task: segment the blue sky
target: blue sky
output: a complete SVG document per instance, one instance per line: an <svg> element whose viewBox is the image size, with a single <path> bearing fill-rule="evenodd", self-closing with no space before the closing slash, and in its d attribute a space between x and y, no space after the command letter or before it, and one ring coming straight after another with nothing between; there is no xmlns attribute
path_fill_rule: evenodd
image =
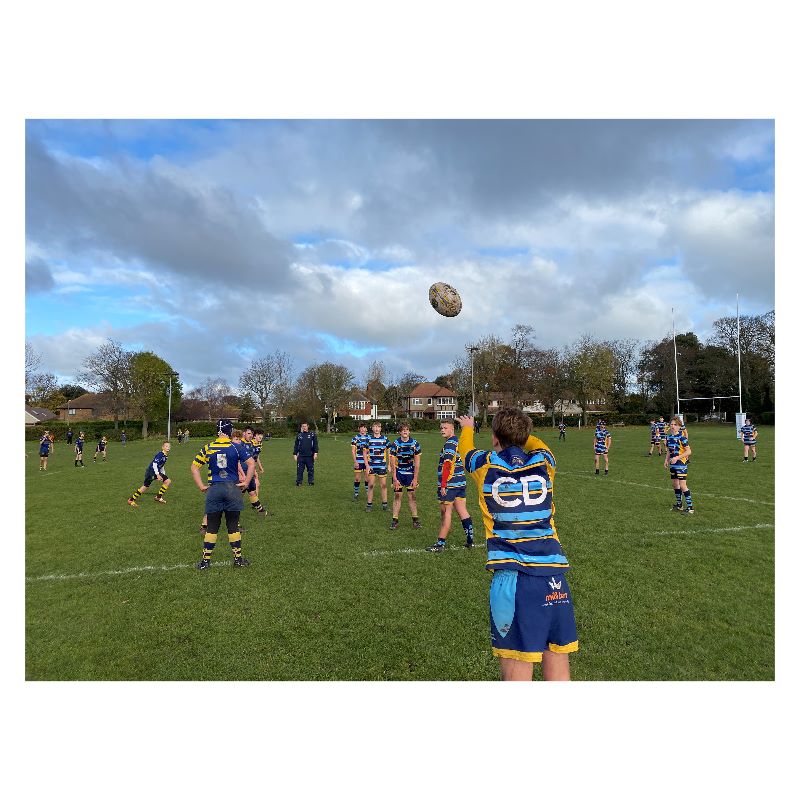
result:
<svg viewBox="0 0 800 800"><path fill-rule="evenodd" d="M585 332L603 338L658 339L670 329L673 306L678 328L708 335L714 318L733 313L738 290L742 313L761 313L774 307L774 126L771 120L444 120L329 120L51 120L29 121L26 130L26 336L43 357L43 368L71 381L85 357L109 336L132 348L150 348L171 362L189 386L220 376L234 385L252 357L280 349L291 353L296 369L327 358L348 365L359 377L374 358L382 359L393 376L412 369L431 379L445 372L470 342L490 333L506 337L515 323L533 325L540 346L562 346ZM465 308L455 320L439 318L427 304L427 286L441 279L460 289Z"/></svg>

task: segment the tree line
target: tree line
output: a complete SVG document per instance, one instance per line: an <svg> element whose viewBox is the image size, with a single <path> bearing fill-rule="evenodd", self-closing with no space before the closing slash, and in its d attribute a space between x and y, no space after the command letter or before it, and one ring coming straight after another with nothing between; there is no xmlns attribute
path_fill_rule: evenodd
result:
<svg viewBox="0 0 800 800"><path fill-rule="evenodd" d="M533 326L515 325L507 342L492 334L466 346L450 365L448 374L436 376L432 381L457 393L461 413L471 407L473 387L478 413L487 421L492 393L503 392L506 403L521 407L533 402L541 403L554 422L571 402L581 407L585 423L587 406L600 401L605 412L663 414L676 410L674 346L678 351L678 383L682 398L738 395L737 317L724 317L714 322L712 333L704 343L692 332L677 334L675 346L671 335L644 343L633 339L601 340L586 333L560 348L539 348ZM391 376L382 361L373 361L358 381L350 367L328 361L307 366L297 374L290 354L279 350L253 360L241 374L236 388L220 377L211 377L185 394L179 376L168 362L151 352L129 352L111 338L85 359L77 378L95 391L105 393L117 428L120 419L141 419L145 437L149 420L166 419L170 379L174 420L214 419L235 408L242 419L263 418L266 422L278 412L293 419L307 419L316 427L321 419L330 432L338 415L353 399L363 397L396 418L407 414L407 399L415 386L427 379L413 370ZM774 310L764 314L740 317L742 404L752 415L774 410L775 330ZM53 410L86 391L82 385L57 385L54 375L39 372L40 358L26 342L26 401ZM715 408L738 409L738 401L721 402ZM710 409L709 401L687 409Z"/></svg>

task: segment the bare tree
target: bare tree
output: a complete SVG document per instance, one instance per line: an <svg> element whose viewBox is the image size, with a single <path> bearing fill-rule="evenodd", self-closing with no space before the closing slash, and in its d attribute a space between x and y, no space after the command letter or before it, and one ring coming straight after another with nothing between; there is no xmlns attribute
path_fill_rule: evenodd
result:
<svg viewBox="0 0 800 800"><path fill-rule="evenodd" d="M50 373L35 373L30 376L28 383L27 392L32 405L42 405L52 396L58 392L58 384L54 375Z"/></svg>
<svg viewBox="0 0 800 800"><path fill-rule="evenodd" d="M413 372L407 372L396 378L392 379L384 394L384 401L387 405L392 413L396 421L398 414L407 415L409 410L408 405L408 399L415 386L425 381L425 377Z"/></svg>
<svg viewBox="0 0 800 800"><path fill-rule="evenodd" d="M367 398L374 406L378 406L387 402L386 399L386 383L388 378L388 374L385 366L382 361L377 360L373 362L364 374L365 390L364 391Z"/></svg>
<svg viewBox="0 0 800 800"><path fill-rule="evenodd" d="M270 404L279 407L285 404L288 398L293 368L291 357L285 352L277 350L265 357L253 361L248 369L240 376L239 383L240 389L254 398L260 408L263 420L267 422Z"/></svg>
<svg viewBox="0 0 800 800"><path fill-rule="evenodd" d="M222 378L207 378L202 384L190 393L190 399L200 399L205 405L209 421L219 417L223 412L227 402L227 398L233 394L233 388Z"/></svg>
<svg viewBox="0 0 800 800"><path fill-rule="evenodd" d="M105 343L83 361L83 368L78 374L78 379L96 390L108 394L110 408L114 418L115 428L118 428L120 414L126 412L132 391L132 353L123 349L121 343L109 338Z"/></svg>
<svg viewBox="0 0 800 800"><path fill-rule="evenodd" d="M346 404L356 376L347 367L330 362L326 362L316 367L316 383L318 395L323 405L326 416L326 430L330 434L334 418L338 413L338 409Z"/></svg>
<svg viewBox="0 0 800 800"><path fill-rule="evenodd" d="M31 380L41 364L41 357L31 344L26 339L25 346L25 389L26 395L31 394Z"/></svg>

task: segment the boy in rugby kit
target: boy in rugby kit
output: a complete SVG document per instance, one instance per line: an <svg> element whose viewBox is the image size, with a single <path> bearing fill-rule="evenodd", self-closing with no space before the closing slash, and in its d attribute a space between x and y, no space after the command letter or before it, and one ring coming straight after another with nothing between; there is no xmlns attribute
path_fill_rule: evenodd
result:
<svg viewBox="0 0 800 800"><path fill-rule="evenodd" d="M559 434L559 440L565 440L566 425L563 420L558 424Z"/></svg>
<svg viewBox="0 0 800 800"><path fill-rule="evenodd" d="M368 437L366 445L362 451L365 462L368 479L366 512L371 512L373 499L375 478L377 476L380 482L382 506L383 511L388 510L388 501L386 481L387 471L387 457L389 446L388 438L381 434L382 423L376 422L372 424L372 435Z"/></svg>
<svg viewBox="0 0 800 800"><path fill-rule="evenodd" d="M363 480L366 490L367 486L366 464L363 450L367 449L369 437L367 433L367 426L365 422L360 422L358 428L358 432L351 438L351 449L354 467L354 480L353 501L357 501L359 496L361 482Z"/></svg>
<svg viewBox="0 0 800 800"><path fill-rule="evenodd" d="M571 592L566 580L566 572L570 567L559 540L554 521L553 487L556 467L555 458L544 442L531 434L531 418L517 409L502 409L494 417L492 423L493 452L475 449L472 417L459 417L461 428L458 451L466 470L476 482L487 539L487 569L493 573L489 596L492 652L500 661L502 680L532 680L534 663L541 663L544 680L570 680L569 653L579 650Z"/></svg>
<svg viewBox="0 0 800 800"><path fill-rule="evenodd" d="M470 548L474 547L474 531L473 524L466 505L466 477L462 460L457 450L458 440L454 434L454 421L445 420L440 423L440 432L445 441L440 453L437 473L438 481L437 499L439 500L441 520L437 542L425 549L429 552L440 552L444 550L451 523L453 506L455 507L466 536L465 547Z"/></svg>
<svg viewBox="0 0 800 800"><path fill-rule="evenodd" d="M417 528L422 527L419 523L415 491L418 486L421 454L421 445L417 440L410 437L410 426L404 422L400 428L400 435L389 447L392 478L394 493L391 529L397 529L399 525L399 513L402 502L403 490L407 492L408 503L412 518L412 527Z"/></svg>
<svg viewBox="0 0 800 800"><path fill-rule="evenodd" d="M79 466L84 467L83 458L84 432L80 431L76 440L74 448L75 452L75 467Z"/></svg>
<svg viewBox="0 0 800 800"><path fill-rule="evenodd" d="M154 499L156 503L166 504L164 494L170 486L171 481L166 474L165 468L171 447L170 442L165 440L162 444L162 448L151 460L146 470L143 483L138 489L133 492L131 496L127 501L130 506L136 507L138 499L156 479L161 483L161 485L158 492Z"/></svg>
<svg viewBox="0 0 800 800"><path fill-rule="evenodd" d="M667 452L664 463L664 467L669 469L676 501L671 510L685 514L694 515L694 511L691 493L688 488L686 481L688 474L688 462L692 452L686 436L681 433L681 419L676 416L671 419L669 426L669 432L666 437L666 446ZM682 509L682 498L686 500L686 507Z"/></svg>
<svg viewBox="0 0 800 800"><path fill-rule="evenodd" d="M752 450L752 461L755 462L757 456L756 447L756 442L758 435L758 430L747 417L744 424L741 428L741 432L744 449L744 453L743 462L747 462L750 448Z"/></svg>
<svg viewBox="0 0 800 800"><path fill-rule="evenodd" d="M599 475L599 464L600 456L603 455L605 462L605 469L604 474L608 475L609 467L608 453L610 449L611 441L611 434L606 428L604 422L600 422L596 428L594 436L594 453L595 475Z"/></svg>
<svg viewBox="0 0 800 800"><path fill-rule="evenodd" d="M246 567L251 562L242 555L239 519L243 506L241 490L247 487L254 474L255 464L252 456L248 455L243 445L232 441L233 426L231 420L221 419L218 423L218 434L216 439L203 447L191 464L192 477L198 489L206 494L205 505L207 528L204 534L202 559L197 564L197 570L205 570L211 567L211 560L224 513L229 542L232 550L234 567ZM208 484L204 484L200 476L200 469L205 465L208 469ZM241 481L239 471L240 465L245 473Z"/></svg>
<svg viewBox="0 0 800 800"><path fill-rule="evenodd" d="M40 438L40 447L39 451L40 461L40 471L46 471L48 459L52 443L50 437L49 431L44 431L44 435Z"/></svg>
<svg viewBox="0 0 800 800"><path fill-rule="evenodd" d="M650 419L650 448L647 454L650 458L653 454L654 446L658 445L659 449L659 456L661 453L661 448L659 434L657 424L654 419Z"/></svg>
<svg viewBox="0 0 800 800"><path fill-rule="evenodd" d="M106 436L102 436L98 442L93 456L93 460L96 464L98 452L102 454L102 461L106 461L106 452L108 440Z"/></svg>
<svg viewBox="0 0 800 800"><path fill-rule="evenodd" d="M255 442L255 430L251 427L247 425L241 433L241 441L244 446L246 455L253 458L254 462L258 465L257 459L260 454L261 446L261 439L263 439L263 431L257 445ZM254 473L246 488L242 492L248 491L251 503L251 508L259 514L264 515L268 514L266 510L259 499L259 480L254 469ZM244 472L241 472L240 477L244 477ZM263 466L261 470L263 473Z"/></svg>

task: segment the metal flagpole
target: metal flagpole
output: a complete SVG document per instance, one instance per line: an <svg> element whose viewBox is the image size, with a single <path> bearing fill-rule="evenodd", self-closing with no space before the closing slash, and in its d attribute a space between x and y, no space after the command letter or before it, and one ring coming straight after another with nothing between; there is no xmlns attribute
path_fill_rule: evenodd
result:
<svg viewBox="0 0 800 800"><path fill-rule="evenodd" d="M676 384L677 413L680 417L680 402L678 382L678 375L677 352L675 328L674 313L674 308L672 308L673 337L675 370Z"/></svg>
<svg viewBox="0 0 800 800"><path fill-rule="evenodd" d="M172 384L172 376L170 373L169 382L168 405L168 420L167 441L171 440L171 406Z"/></svg>
<svg viewBox="0 0 800 800"><path fill-rule="evenodd" d="M742 403L741 370L740 334L739 307L739 296L737 292L736 298L737 308L737 349L738 371L739 393L739 404L740 408L739 413L743 414Z"/></svg>

